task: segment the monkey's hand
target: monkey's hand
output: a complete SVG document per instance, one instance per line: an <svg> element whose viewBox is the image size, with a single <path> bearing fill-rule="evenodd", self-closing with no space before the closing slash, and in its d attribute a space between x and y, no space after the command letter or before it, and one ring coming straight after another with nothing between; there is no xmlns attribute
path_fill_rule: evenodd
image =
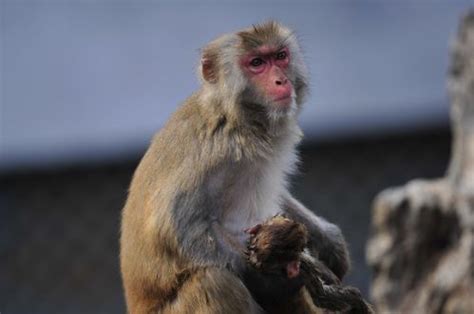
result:
<svg viewBox="0 0 474 314"><path fill-rule="evenodd" d="M251 292L259 298L269 298L272 300L291 296L298 292L303 285L303 281L300 274L300 256L306 245L308 236L305 226L292 220L279 215L272 218L263 224L258 225L247 230L250 235L246 252L246 255L249 266L245 274L244 280Z"/></svg>

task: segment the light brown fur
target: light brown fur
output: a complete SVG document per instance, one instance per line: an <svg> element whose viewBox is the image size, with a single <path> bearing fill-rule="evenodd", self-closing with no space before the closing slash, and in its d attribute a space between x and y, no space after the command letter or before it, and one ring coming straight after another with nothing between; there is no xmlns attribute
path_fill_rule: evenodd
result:
<svg viewBox="0 0 474 314"><path fill-rule="evenodd" d="M212 295L220 291L225 295L225 287L236 295L246 296L239 307L239 302L233 302L232 306L239 310L234 313L241 313L244 308L251 308L248 300L249 293L238 279L234 278L226 271L206 270L196 271L180 292L179 302L170 306L168 301L173 301L173 293L178 275L182 272L194 268L194 264L181 256L171 216L168 210L177 188L188 190L198 189L207 173L212 172L212 166L231 155L238 159L243 154L250 156L255 154L251 146L248 151L240 152L238 146L232 151L233 144L226 142L216 143L222 147L216 148L214 144L208 142L210 134L219 123L219 116L210 111L206 112L197 104L193 95L182 107L154 139L152 144L136 171L131 185L129 198L123 212L121 251L122 270L124 281L129 284L124 285L130 313L147 313L160 309L165 312L169 309L173 313L199 313L198 308L208 309L212 305L206 303ZM200 145L203 152L196 156L189 156L186 152L192 145L196 151ZM246 138L238 139L245 142ZM211 293L207 298L205 293Z"/></svg>
<svg viewBox="0 0 474 314"><path fill-rule="evenodd" d="M314 230L314 239L331 241L331 245L314 243L314 247L332 247L333 240L325 235L326 228L332 228L341 255L342 271L347 269L347 256L344 243L336 227L309 213L300 213L302 205L295 204L288 194L286 176L293 171L296 155L294 147L302 136L296 122L296 116L306 93L306 74L297 43L290 31L277 23L271 22L243 31L246 35L232 34L222 36L203 49L201 73L203 84L202 88L186 100L153 140L134 175L122 217L120 262L127 305L129 313L258 313L262 310L243 282L238 271L245 245L243 229L272 216L278 211L290 210L303 219L310 232ZM276 40L291 49L293 58L288 70L288 76L294 87L293 109L285 113L272 113L272 103L252 89L238 67L236 61L252 42ZM334 260L330 252L329 259L339 262L339 256Z"/></svg>

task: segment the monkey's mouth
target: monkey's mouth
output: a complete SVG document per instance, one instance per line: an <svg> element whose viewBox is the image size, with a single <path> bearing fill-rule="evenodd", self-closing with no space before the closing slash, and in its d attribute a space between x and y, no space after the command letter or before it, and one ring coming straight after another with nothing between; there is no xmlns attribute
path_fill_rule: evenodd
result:
<svg viewBox="0 0 474 314"><path fill-rule="evenodd" d="M293 100L292 96L290 95L284 95L286 96L279 97L274 99L273 102L275 107L280 108L280 110L287 110L291 107Z"/></svg>
<svg viewBox="0 0 474 314"><path fill-rule="evenodd" d="M285 95L281 97L275 98L274 101L277 102L287 101L291 100L291 94L287 95Z"/></svg>

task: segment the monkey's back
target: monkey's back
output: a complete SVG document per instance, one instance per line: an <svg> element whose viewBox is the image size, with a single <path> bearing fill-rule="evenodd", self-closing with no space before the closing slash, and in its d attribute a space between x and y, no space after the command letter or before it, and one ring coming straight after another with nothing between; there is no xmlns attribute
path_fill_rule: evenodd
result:
<svg viewBox="0 0 474 314"><path fill-rule="evenodd" d="M191 189L192 185L202 181L200 172L204 170L195 163L199 158L199 125L195 122L200 115L199 108L195 102L195 97L191 96L173 115L165 126L155 135L149 148L136 169L131 183L127 200L122 212L122 217L120 247L120 260L122 276L128 305L134 305L136 300L150 295L150 303L156 303L157 296L165 297L173 291L178 275L185 269L191 267L178 248L178 241L173 218L171 214L176 195L180 189Z"/></svg>

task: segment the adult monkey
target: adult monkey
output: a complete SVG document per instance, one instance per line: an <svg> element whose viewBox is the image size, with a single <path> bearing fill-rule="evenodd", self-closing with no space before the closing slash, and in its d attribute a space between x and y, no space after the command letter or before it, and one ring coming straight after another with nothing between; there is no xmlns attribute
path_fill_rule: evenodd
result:
<svg viewBox="0 0 474 314"><path fill-rule="evenodd" d="M286 276L263 276L248 267L243 253L248 235L245 231L278 213L283 213L289 217L306 225L309 235L311 253L340 279L346 273L349 263L345 242L338 227L316 216L292 197L287 189L287 177L292 171L297 160L295 147L302 135L295 119L307 92L307 77L299 46L293 33L287 28L272 21L215 39L203 49L200 70L203 83L202 88L186 100L155 138L134 174L122 219L121 248L121 268L128 310L132 313L258 313L263 311L268 301L280 300L287 303L304 299L297 265L288 262ZM312 306L308 305L301 311L309 311Z"/></svg>

